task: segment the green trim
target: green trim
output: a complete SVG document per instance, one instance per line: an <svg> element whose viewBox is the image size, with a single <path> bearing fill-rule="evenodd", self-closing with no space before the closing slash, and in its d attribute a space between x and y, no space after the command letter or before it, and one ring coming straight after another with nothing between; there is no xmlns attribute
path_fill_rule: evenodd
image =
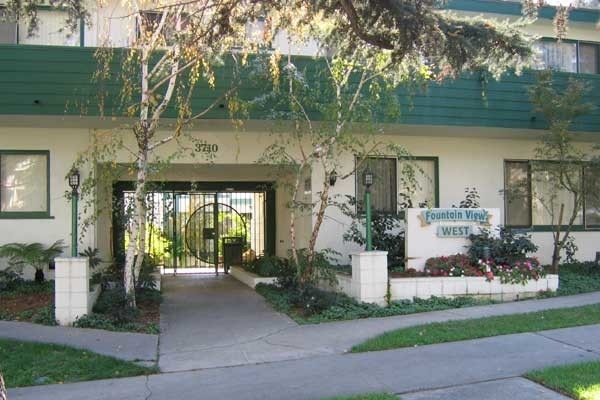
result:
<svg viewBox="0 0 600 400"><path fill-rule="evenodd" d="M556 227L549 225L533 225L529 230L532 232L552 232L556 230ZM586 227L582 225L574 225L571 229L572 232L591 232L600 231L600 228ZM569 226L563 225L561 228L561 232L564 232Z"/></svg>
<svg viewBox="0 0 600 400"><path fill-rule="evenodd" d="M54 219L55 217L50 215L50 213L46 212L0 212L0 219Z"/></svg>
<svg viewBox="0 0 600 400"><path fill-rule="evenodd" d="M51 172L50 171L50 150L0 150L0 157L3 155L45 155L46 157L46 200L47 202L46 207L46 211L28 211L24 212L20 211L0 211L0 219L53 219L54 217L50 215L51 206L50 185Z"/></svg>
<svg viewBox="0 0 600 400"><path fill-rule="evenodd" d="M444 8L452 10L468 11L475 12L511 15L522 15L521 6L521 2L494 0L449 0ZM572 21L596 24L600 18L600 10L578 8L570 11L568 20ZM544 6L539 11L538 17L544 19L553 19L556 14L556 8L551 6Z"/></svg>

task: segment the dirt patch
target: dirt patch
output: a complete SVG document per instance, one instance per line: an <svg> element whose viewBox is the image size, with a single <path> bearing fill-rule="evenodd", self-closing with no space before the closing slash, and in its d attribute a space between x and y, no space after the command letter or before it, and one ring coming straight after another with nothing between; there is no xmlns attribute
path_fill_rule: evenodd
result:
<svg viewBox="0 0 600 400"><path fill-rule="evenodd" d="M53 304L54 302L54 293L32 293L30 294L22 294L11 296L0 296L0 315L6 315L16 319L25 321L29 320L34 313L41 309Z"/></svg>
<svg viewBox="0 0 600 400"><path fill-rule="evenodd" d="M146 333L148 326L154 325L158 326L160 322L160 304L153 302L144 303L138 304L139 315L135 318L134 322L144 327L144 329L140 332Z"/></svg>

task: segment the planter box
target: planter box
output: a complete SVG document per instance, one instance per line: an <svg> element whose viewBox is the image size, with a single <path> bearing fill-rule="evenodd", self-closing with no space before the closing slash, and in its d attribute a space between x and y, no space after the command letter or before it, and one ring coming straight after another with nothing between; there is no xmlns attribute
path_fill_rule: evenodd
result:
<svg viewBox="0 0 600 400"><path fill-rule="evenodd" d="M231 266L229 274L241 282L252 288L254 288L259 283L271 284L275 283L276 279L275 277L261 277L253 273L247 271L240 267Z"/></svg>
<svg viewBox="0 0 600 400"><path fill-rule="evenodd" d="M390 287L392 300L411 300L415 297L422 298L428 298L432 296L444 297L469 296L489 297L505 301L535 296L540 291L555 291L558 287L558 275L549 275L536 281L532 279L523 285L519 284L501 284L498 278L488 282L485 277L430 277L408 278L390 278Z"/></svg>

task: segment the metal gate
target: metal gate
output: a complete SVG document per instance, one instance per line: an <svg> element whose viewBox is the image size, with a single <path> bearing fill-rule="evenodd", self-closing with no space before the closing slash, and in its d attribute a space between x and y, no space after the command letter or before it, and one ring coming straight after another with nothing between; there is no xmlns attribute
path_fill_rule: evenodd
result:
<svg viewBox="0 0 600 400"><path fill-rule="evenodd" d="M163 266L165 273L190 272L218 272L223 270L228 248L232 250L232 242L241 253L242 261L246 262L266 253L269 242L267 227L267 213L271 219L275 214L267 212L269 190L239 191L191 191L162 190L150 192L147 196L147 210L146 253L153 255ZM127 216L133 202L134 192L130 190L122 190L122 214ZM125 249L129 239L128 224L125 222L121 246L121 250Z"/></svg>

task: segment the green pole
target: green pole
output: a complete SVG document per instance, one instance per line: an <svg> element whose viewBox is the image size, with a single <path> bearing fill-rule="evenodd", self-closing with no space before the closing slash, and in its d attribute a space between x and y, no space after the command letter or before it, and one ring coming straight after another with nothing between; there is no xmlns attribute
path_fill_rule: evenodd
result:
<svg viewBox="0 0 600 400"><path fill-rule="evenodd" d="M372 244L371 225L371 194L368 189L365 193L365 199L366 221L366 250L371 252L372 248Z"/></svg>
<svg viewBox="0 0 600 400"><path fill-rule="evenodd" d="M78 228L77 219L78 197L78 195L75 191L72 196L72 241L71 245L72 253L72 257L78 257L77 243L78 245L78 236L77 232Z"/></svg>

